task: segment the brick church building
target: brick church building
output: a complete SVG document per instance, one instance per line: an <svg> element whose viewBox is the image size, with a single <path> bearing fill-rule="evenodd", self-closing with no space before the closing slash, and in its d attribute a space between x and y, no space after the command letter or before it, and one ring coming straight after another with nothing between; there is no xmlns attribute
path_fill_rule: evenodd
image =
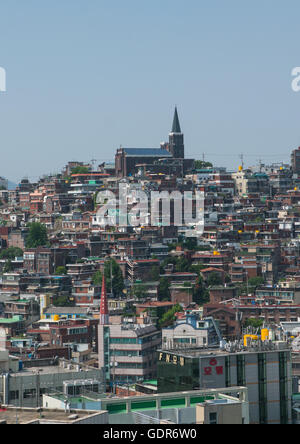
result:
<svg viewBox="0 0 300 444"><path fill-rule="evenodd" d="M116 175L118 178L134 176L137 174L141 175L154 174L160 173L170 175L175 175L179 177L183 177L188 172L194 169L194 160L190 159L185 159L184 136L181 130L177 108L175 108L172 130L169 135L169 143L162 143L160 148L122 148L118 149L115 157Z"/></svg>

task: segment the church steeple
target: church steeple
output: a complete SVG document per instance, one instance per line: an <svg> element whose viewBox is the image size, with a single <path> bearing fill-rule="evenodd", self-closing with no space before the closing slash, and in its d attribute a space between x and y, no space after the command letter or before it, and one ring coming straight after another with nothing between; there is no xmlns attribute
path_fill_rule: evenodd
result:
<svg viewBox="0 0 300 444"><path fill-rule="evenodd" d="M171 133L174 134L174 133L179 134L181 134L181 129L179 121L178 113L177 109L177 105L175 108L173 123L172 129Z"/></svg>
<svg viewBox="0 0 300 444"><path fill-rule="evenodd" d="M173 122L172 131L169 136L169 150L175 159L184 159L184 136L181 130L178 114L177 107L176 105L175 109Z"/></svg>

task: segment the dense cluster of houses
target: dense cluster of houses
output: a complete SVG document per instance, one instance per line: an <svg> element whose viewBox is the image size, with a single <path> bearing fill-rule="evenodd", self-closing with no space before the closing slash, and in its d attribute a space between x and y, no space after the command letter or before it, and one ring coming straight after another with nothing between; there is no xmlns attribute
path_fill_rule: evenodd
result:
<svg viewBox="0 0 300 444"><path fill-rule="evenodd" d="M204 162L185 159L183 135L180 126L176 109L168 143L163 144L158 148L121 148L116 151L115 163L104 163L97 166L80 162L70 162L60 174L42 177L36 184L24 178L14 190L0 189L0 327L6 330L6 346L11 352L29 356L45 356L76 357L97 366L98 358L97 329L102 288L99 276L106 275L109 313L113 324L153 325L154 336L177 317L178 313L169 319L166 315L176 307L187 314L196 313L199 319L211 318L217 321L223 337L230 340L239 337L247 320L255 319L269 325L286 321L297 322L300 317L300 162L300 149L293 151L291 164L260 165L246 169L242 165L236 173ZM170 224L158 223L164 214L163 205L158 206L157 223L135 224L118 225L116 214L109 210L99 217L99 211L108 201L98 201L99 192L120 197L120 184L127 187L127 205L130 210L134 209L139 201L139 192L150 196L152 192L204 192L203 229L200 236L189 238L189 227L175 223L170 204ZM33 223L46 227L47 241L36 246L27 243Z"/></svg>

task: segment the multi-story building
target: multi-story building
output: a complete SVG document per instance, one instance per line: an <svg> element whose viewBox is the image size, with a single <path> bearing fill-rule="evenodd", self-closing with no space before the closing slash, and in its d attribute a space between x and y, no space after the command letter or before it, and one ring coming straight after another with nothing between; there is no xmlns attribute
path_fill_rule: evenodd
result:
<svg viewBox="0 0 300 444"><path fill-rule="evenodd" d="M109 364L110 368L109 375L109 381L113 383L127 384L139 381L155 379L157 373L156 372L157 357L156 352L161 345L161 332L153 325L130 323L122 322L122 324L112 325L107 326L102 330L100 327L99 338L99 366L101 369L104 365L104 357L106 353L109 357ZM109 348L100 348L103 343L103 333L109 337Z"/></svg>
<svg viewBox="0 0 300 444"><path fill-rule="evenodd" d="M134 319L130 320L121 319L121 323L111 324L108 312L108 305L104 275L103 277L100 310L100 316L98 330L98 348L99 368L104 369L107 383L113 384L120 383L126 384L156 378L156 350L161 346L161 333L153 324L135 324Z"/></svg>
<svg viewBox="0 0 300 444"><path fill-rule="evenodd" d="M4 405L13 405L19 407L36 408L42 406L42 396L47 393L51 394L56 393L60 395L63 399L71 393L75 392L79 395L83 391L87 391L103 393L104 387L102 370L71 362L64 360L57 360L56 365L45 366L41 369L40 367L19 368L19 358L13 359L7 356L7 365L12 371L9 373L4 371L0 376L0 404ZM0 352L5 354L9 352Z"/></svg>
<svg viewBox="0 0 300 444"><path fill-rule="evenodd" d="M236 191L239 196L245 196L249 194L255 193L259 193L268 195L270 191L269 180L267 174L263 173L253 173L249 170L244 170L240 169L237 173L233 173L232 176L235 182Z"/></svg>
<svg viewBox="0 0 300 444"><path fill-rule="evenodd" d="M222 337L219 329L213 318L204 318L202 319L198 316L194 314L187 314L183 319L179 318L172 327L162 328L162 348L168 350L173 349L219 346Z"/></svg>
<svg viewBox="0 0 300 444"><path fill-rule="evenodd" d="M192 349L176 351L168 351L164 350L158 351L158 392L162 393L226 387L238 386L248 387L250 423L275 424L291 424L292 420L291 406L292 386L291 352L286 345L280 343L272 348L268 346L247 351L232 347L232 351L208 349L204 350L199 350Z"/></svg>
<svg viewBox="0 0 300 444"><path fill-rule="evenodd" d="M300 173L300 146L299 148L293 151L291 155L291 162L293 173L299 175Z"/></svg>
<svg viewBox="0 0 300 444"><path fill-rule="evenodd" d="M39 248L26 249L24 253L24 269L29 273L36 273L48 275L54 274L57 267L66 265L68 251L58 248L49 248L37 247Z"/></svg>

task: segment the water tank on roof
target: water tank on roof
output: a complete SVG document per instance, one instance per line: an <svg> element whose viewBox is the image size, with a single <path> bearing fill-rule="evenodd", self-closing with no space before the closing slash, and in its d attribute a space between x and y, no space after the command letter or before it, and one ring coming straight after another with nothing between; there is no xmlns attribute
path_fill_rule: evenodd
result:
<svg viewBox="0 0 300 444"><path fill-rule="evenodd" d="M261 332L261 340L264 342L268 340L269 340L269 330L267 329L262 329Z"/></svg>

